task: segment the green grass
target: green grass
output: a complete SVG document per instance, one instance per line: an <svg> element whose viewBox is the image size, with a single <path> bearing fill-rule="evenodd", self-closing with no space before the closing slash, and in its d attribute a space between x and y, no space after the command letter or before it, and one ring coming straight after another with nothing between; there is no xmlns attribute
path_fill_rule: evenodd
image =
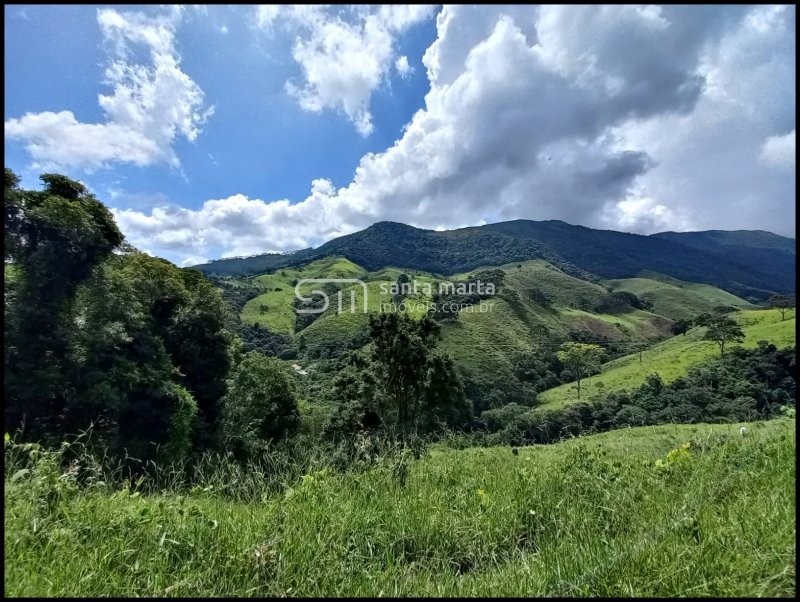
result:
<svg viewBox="0 0 800 602"><path fill-rule="evenodd" d="M500 266L483 266L469 272L453 275L450 280L464 279L483 270L503 269L506 273L504 281L504 286L515 289L525 298L525 291L532 289L538 289L550 297L554 305L569 307L581 301L591 303L602 299L607 293L606 289L598 284L583 280L567 274L556 267L543 260L529 260L516 263L511 263Z"/></svg>
<svg viewBox="0 0 800 602"><path fill-rule="evenodd" d="M687 373L690 367L719 354L719 348L715 343L702 340L706 329L697 326L684 336L680 335L656 344L641 354L636 353L616 359L603 365L602 373L583 380L581 395L584 400L613 391L630 391L642 385L650 374L658 374L665 382L669 382ZM733 315L740 323L745 334L744 347L756 347L759 340L766 340L780 347L795 346L795 319L793 314L783 322L777 309L763 310L743 310ZM577 401L577 389L573 382L545 391L538 397L543 407L554 408L561 407Z"/></svg>
<svg viewBox="0 0 800 602"><path fill-rule="evenodd" d="M565 318L572 329L589 331L612 340L620 339L633 338L637 340L662 338L670 335L671 320L640 310L634 310L627 313L613 315L605 314L593 314L582 310L572 309L563 309L560 314Z"/></svg>
<svg viewBox="0 0 800 602"><path fill-rule="evenodd" d="M689 319L703 313L711 313L716 306L729 306L745 308L753 307L750 303L732 294L710 285L687 282L661 276L651 278L631 278L602 281L616 291L622 291L629 292L653 303L653 312L674 320L682 318Z"/></svg>
<svg viewBox="0 0 800 602"><path fill-rule="evenodd" d="M246 324L260 324L276 332L293 333L296 315L294 309L295 291L292 282L296 280L324 278L362 278L367 273L364 269L345 258L337 257L330 257L317 260L297 268L288 268L254 277L253 281L266 291L246 304L241 311L241 321ZM320 285L308 284L301 286L302 294L308 294ZM260 309L263 304L269 308L263 314Z"/></svg>
<svg viewBox="0 0 800 602"><path fill-rule="evenodd" d="M784 419L749 425L746 437L739 436L738 425L660 426L617 431L546 446L523 448L515 457L509 448L436 449L420 461L386 457L368 471L344 474L321 469L251 503L238 502L211 491L139 495L109 483L81 492L41 461L35 470L5 479L5 596L18 596L792 596L795 585L795 421ZM656 462L688 440L691 447L660 468Z"/></svg>
<svg viewBox="0 0 800 602"><path fill-rule="evenodd" d="M443 323L442 328L442 339L440 345L458 364L477 370L492 370L493 366L509 363L509 358L515 354L528 351L535 340L531 329L549 317L549 325L552 330L560 327L555 318L545 315L535 321L523 312L523 320L508 302L501 298L494 298L484 301L481 305L461 310L458 321ZM481 313L482 306L486 313Z"/></svg>

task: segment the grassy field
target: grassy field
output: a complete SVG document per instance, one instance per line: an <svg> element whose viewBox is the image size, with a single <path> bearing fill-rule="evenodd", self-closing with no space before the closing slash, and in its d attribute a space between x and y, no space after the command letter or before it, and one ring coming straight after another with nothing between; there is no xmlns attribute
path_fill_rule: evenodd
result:
<svg viewBox="0 0 800 602"><path fill-rule="evenodd" d="M567 274L543 260L529 260L523 262L507 264L499 266L482 266L470 272L451 276L453 280L467 277L483 270L501 269L505 271L504 285L518 291L524 299L525 291L532 289L538 289L549 297L554 305L568 307L580 302L592 303L601 299L607 294L606 289L601 285L577 278Z"/></svg>
<svg viewBox="0 0 800 602"><path fill-rule="evenodd" d="M690 319L702 313L711 313L716 306L728 306L746 308L753 307L750 303L732 294L710 285L687 282L661 276L650 278L631 278L602 281L604 285L611 287L614 291L623 291L632 293L653 303L653 312L674 320L682 318Z"/></svg>
<svg viewBox="0 0 800 602"><path fill-rule="evenodd" d="M257 276L252 280L266 292L251 300L245 305L241 313L242 322L248 324L258 323L276 332L293 333L295 322L294 302L295 294L293 282L297 280L320 278L360 278L367 274L365 270L345 258L331 257L317 260L299 268L287 268L274 273ZM320 285L308 284L300 288L306 294ZM262 304L268 308L264 313L260 309Z"/></svg>
<svg viewBox="0 0 800 602"><path fill-rule="evenodd" d="M719 353L719 348L715 343L702 340L706 329L697 326L684 336L676 336L653 346L640 355L636 353L619 358L603 365L601 373L582 381L582 399L589 399L593 396L611 391L632 390L642 385L649 374L659 374L664 381L669 382L685 374L690 367ZM777 309L763 310L744 310L734 314L745 334L744 347L756 347L758 340L766 340L780 347L795 346L795 322L794 313L788 314L783 322ZM577 401L577 390L572 382L543 392L539 397L544 407L560 407Z"/></svg>
<svg viewBox="0 0 800 602"><path fill-rule="evenodd" d="M418 461L386 457L366 471L343 474L321 469L251 502L235 501L208 487L146 496L107 482L79 491L68 472L61 476L45 456L31 470L5 478L5 596L399 596L791 596L795 586L795 448L794 419L749 424L746 436L739 436L738 425L672 425L615 431L548 446L525 447L515 456L508 447L453 450L440 447Z"/></svg>

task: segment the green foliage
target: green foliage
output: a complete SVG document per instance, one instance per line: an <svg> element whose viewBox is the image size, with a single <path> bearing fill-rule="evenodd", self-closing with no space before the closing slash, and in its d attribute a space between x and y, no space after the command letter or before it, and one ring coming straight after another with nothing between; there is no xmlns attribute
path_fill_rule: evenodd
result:
<svg viewBox="0 0 800 602"><path fill-rule="evenodd" d="M271 442L277 441L293 433L299 425L298 404L290 378L283 365L276 359L252 351L245 354L242 360L232 373L227 393L223 401L222 431L225 448L233 451L237 458L249 458L265 450Z"/></svg>
<svg viewBox="0 0 800 602"><path fill-rule="evenodd" d="M726 343L738 342L742 342L745 335L737 321L726 316L716 316L705 321L707 329L705 339L717 343L720 349L720 355L724 355L725 347Z"/></svg>
<svg viewBox="0 0 800 602"><path fill-rule="evenodd" d="M339 406L328 427L328 433L347 432L379 427L403 434L419 431L428 432L443 426L461 426L469 422L471 412L460 378L450 357L435 348L440 331L436 323L426 317L418 321L404 314L391 313L370 317L370 347L367 355L356 353L351 354L345 367L334 382Z"/></svg>
<svg viewBox="0 0 800 602"><path fill-rule="evenodd" d="M793 348L780 350L764 341L755 350L738 348L720 358L714 358L691 369L686 376L667 384L656 374L651 374L643 385L629 394L617 392L597 397L589 403L576 403L561 409L536 408L522 412L518 408L487 411L480 416L488 431L497 433L500 440L509 444L549 443L567 436L590 432L599 432L622 427L670 423L725 422L764 419L783 414L785 407L793 407L796 392L795 353Z"/></svg>
<svg viewBox="0 0 800 602"><path fill-rule="evenodd" d="M691 320L681 318L683 319L676 320L671 329L671 332L675 335L685 335L692 328L693 324Z"/></svg>
<svg viewBox="0 0 800 602"><path fill-rule="evenodd" d="M178 462L187 456L190 450L192 442L192 429L198 414L198 404L189 392L177 384L173 390L173 395L176 400L175 410L171 413L167 444L163 454L168 462Z"/></svg>
<svg viewBox="0 0 800 602"><path fill-rule="evenodd" d="M211 445L230 361L231 338L225 326L230 320L219 292L199 271L179 269L165 260L152 258L124 244L109 211L80 184L60 175L44 174L44 191L23 191L14 187L15 179L7 174L7 233L11 238L16 278L6 296L6 428L30 440L51 441L93 426L95 441L110 451L142 464L151 459L180 460L192 449Z"/></svg>
<svg viewBox="0 0 800 602"><path fill-rule="evenodd" d="M556 356L563 366L565 371L576 380L577 386L577 395L580 399L580 392L581 380L595 372L599 371L601 361L604 353L602 347L592 344L584 343L580 343L569 341L562 345Z"/></svg>
<svg viewBox="0 0 800 602"><path fill-rule="evenodd" d="M630 391L642 385L650 374L658 373L665 382L670 382L686 374L691 367L717 355L717 346L712 342L704 340L705 327L692 328L685 336L674 337L648 347L641 355L637 352L605 363L600 374L589 377L582 384L582 390L590 394L617 391ZM781 322L778 310L748 310L737 313L735 317L740 324L745 335L743 346L753 348L763 339L780 347L795 346L795 328L794 317ZM562 385L539 393L538 397L541 404L550 408L561 406L576 401L572 385ZM596 390L600 382L605 386L603 391Z"/></svg>
<svg viewBox="0 0 800 602"><path fill-rule="evenodd" d="M291 355L291 337L284 333L271 332L268 328L256 323L257 324L242 324L239 329L239 334L243 343L243 348L245 352L254 350L269 356L276 356L288 359Z"/></svg>
<svg viewBox="0 0 800 602"><path fill-rule="evenodd" d="M177 308L165 335L165 346L174 364L179 367L181 384L190 392L197 401L199 415L202 420L202 435L207 439L199 444L202 448L208 445L216 424L219 412L218 404L225 391L225 381L232 362L230 352L231 336L226 327L228 320L224 303L219 292L199 271L182 269L179 273L186 291L185 302Z"/></svg>
<svg viewBox="0 0 800 602"><path fill-rule="evenodd" d="M614 291L593 304L591 309L595 313L601 313L614 315L617 314L630 312L634 309L651 310L653 306L652 302L640 298L631 292L623 291Z"/></svg>
<svg viewBox="0 0 800 602"><path fill-rule="evenodd" d="M4 192L6 259L12 259L17 269L11 299L7 299L5 317L5 424L10 431L24 424L32 437L40 436L52 428L53 419L62 412L65 404L63 381L70 368L67 350L69 346L69 324L74 318L72 304L76 291L98 265L122 244L122 237L109 211L80 184L62 176L47 174L40 177L45 186L40 192L18 189L19 179L7 168Z"/></svg>
<svg viewBox="0 0 800 602"><path fill-rule="evenodd" d="M236 279L229 277L211 276L209 279L214 285L220 288L223 298L237 314L242 311L247 302L256 297L262 292L261 288L251 280L246 280Z"/></svg>

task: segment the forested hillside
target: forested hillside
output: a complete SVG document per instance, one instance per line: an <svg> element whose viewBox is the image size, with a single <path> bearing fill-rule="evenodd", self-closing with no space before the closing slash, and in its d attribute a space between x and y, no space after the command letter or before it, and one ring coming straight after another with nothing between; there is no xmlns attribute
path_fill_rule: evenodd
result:
<svg viewBox="0 0 800 602"><path fill-rule="evenodd" d="M649 236L586 228L555 220L542 222L517 220L443 232L424 230L392 222L380 222L360 232L332 240L315 249L307 249L293 254L219 260L197 267L207 273L221 275L245 275L265 272L327 256L342 256L373 272L384 267L401 265L406 268L450 275L486 265L498 265L532 259L542 259L571 274L584 278L621 278L634 277L647 270L683 280L711 284L743 298L763 299L774 293L791 293L795 291L794 274L796 258L795 241L768 233L742 231L720 234L713 231L693 233L667 233Z"/></svg>

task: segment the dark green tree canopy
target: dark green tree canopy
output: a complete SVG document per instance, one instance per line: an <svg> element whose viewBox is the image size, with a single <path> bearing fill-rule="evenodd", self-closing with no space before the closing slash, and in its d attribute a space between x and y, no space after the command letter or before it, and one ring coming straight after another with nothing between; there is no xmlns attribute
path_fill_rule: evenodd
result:
<svg viewBox="0 0 800 602"><path fill-rule="evenodd" d="M299 422L297 400L290 376L280 362L255 351L245 354L231 376L227 395L223 401L223 444L241 458L252 457L272 442L282 439L296 430Z"/></svg>
<svg viewBox="0 0 800 602"><path fill-rule="evenodd" d="M370 317L370 344L366 353L353 353L334 383L339 403L338 411L332 418L329 430L342 429L352 431L381 426L385 429L402 434L417 431L429 432L444 424L452 426L467 423L471 416L471 409L465 397L463 385L450 357L436 349L440 327L427 316L418 321L404 314L388 313Z"/></svg>

